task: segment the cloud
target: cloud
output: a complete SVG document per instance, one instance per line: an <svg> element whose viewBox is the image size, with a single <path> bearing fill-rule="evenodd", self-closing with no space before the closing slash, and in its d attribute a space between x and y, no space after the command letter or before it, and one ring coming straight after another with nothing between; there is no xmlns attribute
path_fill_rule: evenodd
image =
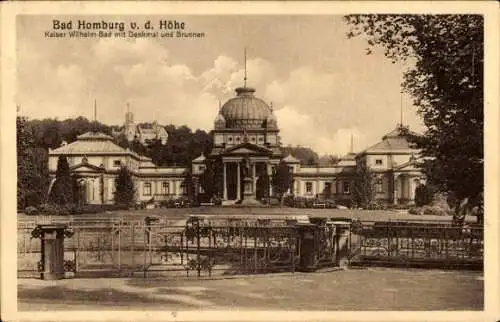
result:
<svg viewBox="0 0 500 322"><path fill-rule="evenodd" d="M212 130L220 99L222 103L234 96L235 88L243 85L245 71L241 60L227 53L208 57L202 52L197 53L187 52L182 56L171 54L176 49L163 42L147 39L122 40L117 38L88 41L60 41L47 44L47 40L20 38L18 50L18 99L24 113L33 118L56 117L63 118L80 116L93 117L93 100L98 100L98 120L110 124L123 124L127 103L131 104L136 120L140 122L156 119L163 124L187 125L194 129ZM394 127L399 118L400 96L399 92L400 68L375 57L323 57L325 66L313 61L287 66L279 59L257 54L247 61L247 84L257 90L255 95L274 106L284 144L308 146L321 154L344 154L349 152L351 133L354 138L354 150L358 151L373 143ZM414 127L417 119L414 111L407 111L404 118ZM203 61L202 68L194 68L193 57ZM344 48L336 55L352 54ZM215 39L223 44L225 39ZM305 50L309 56L315 53Z"/></svg>

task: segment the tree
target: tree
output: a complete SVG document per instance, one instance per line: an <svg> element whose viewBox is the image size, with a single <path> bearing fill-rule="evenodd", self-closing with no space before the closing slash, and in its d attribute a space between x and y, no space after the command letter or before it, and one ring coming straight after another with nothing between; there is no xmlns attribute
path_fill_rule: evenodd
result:
<svg viewBox="0 0 500 322"><path fill-rule="evenodd" d="M115 181L115 187L114 200L115 204L120 205L124 205L129 206L135 203L136 196L136 192L134 182L132 178L132 174L127 167L122 167L119 171L117 179Z"/></svg>
<svg viewBox="0 0 500 322"><path fill-rule="evenodd" d="M203 189L204 194L207 198L211 198L211 197L220 195L221 188L222 184L221 173L219 163L215 162L216 161L209 159L205 159L205 168L204 172L200 176L200 184Z"/></svg>
<svg viewBox="0 0 500 322"><path fill-rule="evenodd" d="M36 147L33 129L28 120L23 117L17 117L16 122L17 166L17 208L21 210L29 206L37 206L45 199L48 183L48 166L47 168L48 157L46 149Z"/></svg>
<svg viewBox="0 0 500 322"><path fill-rule="evenodd" d="M73 203L73 183L70 175L70 171L68 162L66 156L59 156L58 160L56 172L56 178L54 183L50 192L49 201L56 204L61 205L65 205Z"/></svg>
<svg viewBox="0 0 500 322"><path fill-rule="evenodd" d="M374 191L373 186L374 176L372 172L364 159L359 159L361 160L357 160L353 183L353 201L358 205L365 208L373 201L374 197Z"/></svg>
<svg viewBox="0 0 500 322"><path fill-rule="evenodd" d="M423 160L420 165L427 177L427 181L441 191L453 193L457 198L457 206L463 199L478 200L484 190L483 177L483 61L484 27L483 17L479 15L356 15L346 17L346 21L352 28L347 37L363 36L368 38L369 47L380 46L385 49L385 55L394 62L405 61L412 64L404 74L403 88L413 97L418 114L422 117L427 129L423 136L411 138L417 148L421 149Z"/></svg>
<svg viewBox="0 0 500 322"><path fill-rule="evenodd" d="M433 200L435 191L431 187L426 184L420 184L415 190L415 205L419 207L430 204Z"/></svg>
<svg viewBox="0 0 500 322"><path fill-rule="evenodd" d="M269 196L269 192L270 176L267 174L266 169L261 169L256 182L256 195L257 199L261 199L265 198Z"/></svg>
<svg viewBox="0 0 500 322"><path fill-rule="evenodd" d="M281 202L284 194L289 191L293 184L293 177L292 172L289 166L284 162L282 160L276 168L272 176L272 184L274 192L278 195L278 198Z"/></svg>

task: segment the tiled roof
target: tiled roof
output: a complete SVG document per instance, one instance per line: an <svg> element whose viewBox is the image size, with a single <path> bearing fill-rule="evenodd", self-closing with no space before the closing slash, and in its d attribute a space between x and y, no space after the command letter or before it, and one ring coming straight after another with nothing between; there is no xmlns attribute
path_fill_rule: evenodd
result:
<svg viewBox="0 0 500 322"><path fill-rule="evenodd" d="M77 135L77 140L113 140L113 137L112 137L101 132L94 132L91 131L87 132L78 136Z"/></svg>
<svg viewBox="0 0 500 322"><path fill-rule="evenodd" d="M414 135L418 135L417 133L409 131L407 128L403 129L399 124L394 130L383 136L381 141L370 147L364 150L362 153L384 153L398 151L407 151L409 152L414 149L411 147L407 138L404 132Z"/></svg>
<svg viewBox="0 0 500 322"><path fill-rule="evenodd" d="M300 161L296 158L290 154L284 158L283 161L287 163L300 163Z"/></svg>
<svg viewBox="0 0 500 322"><path fill-rule="evenodd" d="M203 153L202 154L193 160L193 162L200 162L198 163L204 162L206 158Z"/></svg>
<svg viewBox="0 0 500 322"><path fill-rule="evenodd" d="M132 154L134 153L121 147L116 144L112 141L112 137L102 133L96 132L87 132L77 137L77 141L62 146L48 152L51 154L120 154Z"/></svg>

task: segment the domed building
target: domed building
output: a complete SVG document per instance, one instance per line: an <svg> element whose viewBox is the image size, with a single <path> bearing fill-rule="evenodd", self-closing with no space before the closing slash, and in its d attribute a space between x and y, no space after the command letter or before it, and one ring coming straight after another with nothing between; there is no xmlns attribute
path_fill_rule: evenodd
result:
<svg viewBox="0 0 500 322"><path fill-rule="evenodd" d="M213 140L214 146L209 157L222 163L223 171L223 200L241 201L245 203L254 203L258 196L262 194L262 191L258 191L260 186L256 183L263 174L271 174L275 166L280 162L281 158L279 130L276 118L271 107L263 100L255 96L255 89L248 87L238 87L236 91L236 96L228 100L220 109L214 121Z"/></svg>
<svg viewBox="0 0 500 322"><path fill-rule="evenodd" d="M127 166L132 173L137 193L137 201L153 205L172 198L188 196L194 191L195 197L213 197L205 195L200 181L209 164L208 160L215 161L216 166L217 182L222 181L222 187L218 186L215 190L223 200L224 205L239 203L249 205L258 205L263 198L275 195L269 180L275 167L283 160L292 172L293 184L289 191L293 195L317 200L333 198L337 203L350 205L353 197L352 191L356 162L365 162L375 175L374 190L376 200L387 203L402 204L413 203L415 196L415 190L424 178L416 165L415 155L419 152L409 145L407 138L409 129L400 124L376 144L358 153L354 153L351 140L351 152L334 164L305 165L292 155L283 156L281 152L278 122L271 106L255 95L255 89L245 86L236 89L236 95L221 106L214 122L212 151L207 155L201 155L192 161L192 168L168 166L164 167L153 164L152 160L122 148L113 143L113 138L105 134L92 132L78 136L76 141L49 151L49 170L51 178L55 180L58 158L66 156L72 173L77 174L82 185L82 194L85 203L113 203L115 182L120 166Z"/></svg>

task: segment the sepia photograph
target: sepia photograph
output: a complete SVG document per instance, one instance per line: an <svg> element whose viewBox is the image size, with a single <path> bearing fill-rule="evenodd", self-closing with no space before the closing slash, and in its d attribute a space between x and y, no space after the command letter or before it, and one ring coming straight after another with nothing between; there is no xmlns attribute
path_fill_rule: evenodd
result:
<svg viewBox="0 0 500 322"><path fill-rule="evenodd" d="M169 312L194 311L317 311L346 312L435 311L457 313L457 320L476 313L499 312L487 304L485 290L498 273L487 277L485 232L498 233L496 204L484 207L498 183L498 168L486 175L485 87L487 76L498 79L498 70L486 69L486 16L481 11L427 13L423 11L394 13L357 11L302 13L288 10L243 14L244 3L228 11L201 14L192 7L170 12L127 13L95 11L18 12L12 20L12 100L2 84L2 99L8 98L12 117L2 118L16 131L8 139L13 149L9 197L1 200L10 203L17 232L10 231L9 249L16 238L16 259L11 258L16 274L17 312L27 315L38 313L113 311ZM488 262L498 272L497 253ZM497 141L497 132L490 132L489 140ZM497 160L498 146L490 157Z"/></svg>

